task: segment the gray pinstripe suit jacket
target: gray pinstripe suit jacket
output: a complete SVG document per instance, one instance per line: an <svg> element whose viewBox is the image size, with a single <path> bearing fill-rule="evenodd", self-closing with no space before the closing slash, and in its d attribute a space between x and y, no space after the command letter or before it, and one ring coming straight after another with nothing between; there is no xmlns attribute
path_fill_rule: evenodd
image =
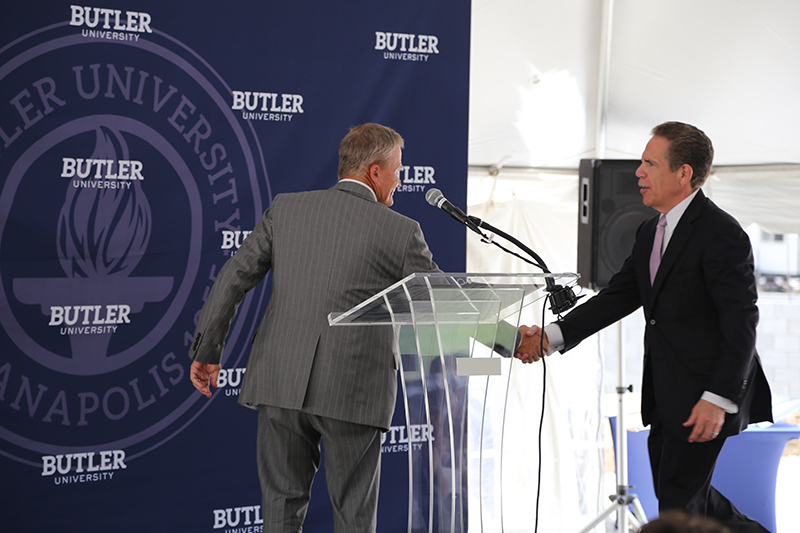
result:
<svg viewBox="0 0 800 533"><path fill-rule="evenodd" d="M278 195L235 255L223 266L201 311L190 356L199 362L219 363L228 329L244 294L262 280L271 268L273 279L272 294L252 348L239 399L245 406L270 405L387 429L394 411L397 382L392 327L365 326L329 327L327 320L328 313L349 309L411 273L438 271L418 223L376 202L366 188L357 183L339 182L332 189Z"/></svg>

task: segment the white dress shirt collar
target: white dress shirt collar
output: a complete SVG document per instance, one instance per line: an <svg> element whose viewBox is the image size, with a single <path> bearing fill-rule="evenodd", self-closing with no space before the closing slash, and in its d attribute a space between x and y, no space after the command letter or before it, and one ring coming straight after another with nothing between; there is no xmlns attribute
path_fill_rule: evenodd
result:
<svg viewBox="0 0 800 533"><path fill-rule="evenodd" d="M669 211L665 216L667 221L662 248L665 251L670 239L681 218L700 189L697 189Z"/></svg>
<svg viewBox="0 0 800 533"><path fill-rule="evenodd" d="M338 181L343 182L350 182L357 183L362 186L369 190L374 200L377 201L377 197L373 189L366 184L360 181L354 179L348 178L344 178Z"/></svg>

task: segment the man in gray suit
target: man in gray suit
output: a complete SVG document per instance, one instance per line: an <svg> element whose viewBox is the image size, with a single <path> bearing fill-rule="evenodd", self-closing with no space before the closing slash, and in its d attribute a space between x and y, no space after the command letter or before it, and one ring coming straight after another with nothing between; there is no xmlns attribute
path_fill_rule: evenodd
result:
<svg viewBox="0 0 800 533"><path fill-rule="evenodd" d="M376 124L365 124L352 129L342 140L339 151L339 183L327 190L277 195L252 233L220 271L200 315L191 351L191 380L199 391L210 398L209 383L215 387L225 338L242 297L272 270L273 284L272 295L253 345L238 402L258 409L258 471L263 492L264 532L300 531L309 502L312 481L320 463L320 440L325 448L327 481L337 532L375 531L379 483L381 432L389 429L395 403L397 380L392 327L361 326L329 328L327 314L347 310L414 272L438 272L418 223L389 209L399 181L403 140L393 129Z"/></svg>

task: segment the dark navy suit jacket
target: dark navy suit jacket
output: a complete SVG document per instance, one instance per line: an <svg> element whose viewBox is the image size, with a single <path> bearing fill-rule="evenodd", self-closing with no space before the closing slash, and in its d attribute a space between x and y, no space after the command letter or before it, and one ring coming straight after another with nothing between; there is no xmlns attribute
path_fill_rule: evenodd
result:
<svg viewBox="0 0 800 533"><path fill-rule="evenodd" d="M733 401L738 405L738 414L727 414L721 434L727 436L737 434L750 423L771 420L771 394L755 346L758 311L752 251L749 238L735 219L715 205L701 190L693 199L677 225L665 251L654 284L650 285L649 262L658 216L648 219L639 227L631 255L609 282L609 286L570 313L559 323L564 337L566 352L585 338L643 306L646 323L644 343L644 368L642 386L642 416L644 424L650 424L656 414L669 437L686 440L692 428L682 426L705 390Z"/></svg>

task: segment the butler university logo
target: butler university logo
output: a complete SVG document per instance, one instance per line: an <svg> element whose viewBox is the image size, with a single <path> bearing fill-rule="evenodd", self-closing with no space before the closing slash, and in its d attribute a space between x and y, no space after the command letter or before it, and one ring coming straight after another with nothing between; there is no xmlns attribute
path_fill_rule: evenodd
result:
<svg viewBox="0 0 800 533"><path fill-rule="evenodd" d="M0 342L0 454L40 467L44 458L123 449L127 462L155 448L181 430L207 404L188 382L188 350L199 309L226 256L220 252L219 234L252 230L270 201L265 165L251 126L230 110L230 89L197 54L158 29L158 21L146 13L85 10L64 13L64 22L30 33L0 50ZM223 363L230 367L240 366L265 296L263 284L247 294L235 322Z"/></svg>

